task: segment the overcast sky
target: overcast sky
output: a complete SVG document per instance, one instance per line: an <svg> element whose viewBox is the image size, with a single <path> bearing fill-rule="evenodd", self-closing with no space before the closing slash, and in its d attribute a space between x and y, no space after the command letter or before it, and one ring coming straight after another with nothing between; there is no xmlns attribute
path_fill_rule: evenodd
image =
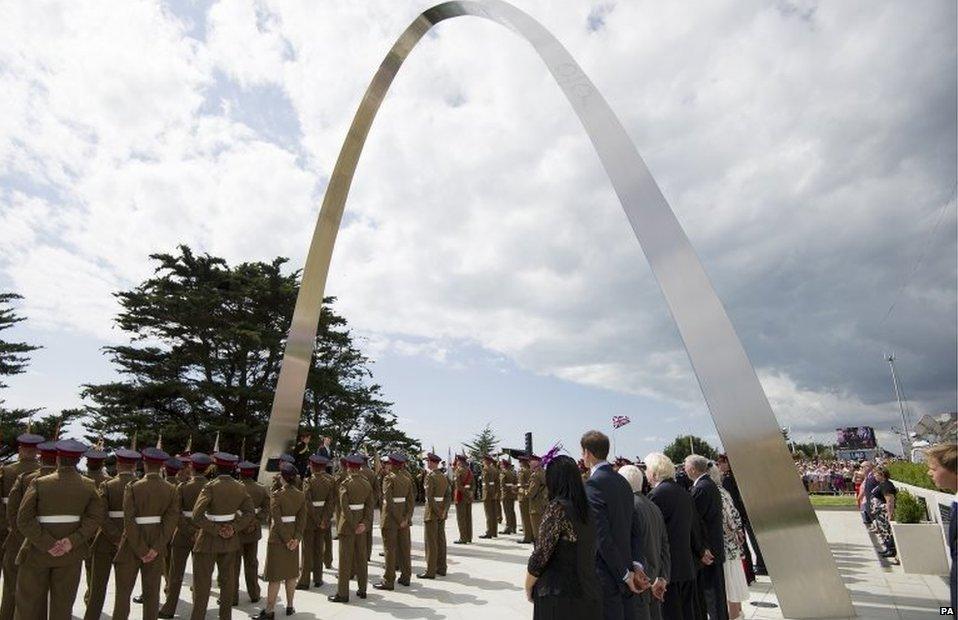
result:
<svg viewBox="0 0 958 620"><path fill-rule="evenodd" d="M696 248L757 370L779 420L797 438L830 438L838 425L872 424L888 447L898 449L890 428L900 424L885 353L895 352L912 416L956 409L956 6L953 0L919 2L672 2L516 0L564 43L621 118ZM509 445L520 445L522 431L534 431L538 448L559 440L572 447L588 427L608 428L611 415L629 415L634 422L617 433L619 454L644 454L684 431L719 441L661 294L585 133L535 53L509 30L476 18L444 22L425 38L401 70L371 131L350 196L327 287L375 360L375 374L409 432L445 454L489 421ZM111 325L118 308L110 293L130 287L150 274L149 254L185 243L236 262L286 256L301 266L332 165L363 92L392 41L429 2L406 0L0 2L0 289L20 292L25 323L4 335L43 345L28 370L0 395L8 406L59 408L79 405L78 385L113 376L99 348L124 337Z"/></svg>

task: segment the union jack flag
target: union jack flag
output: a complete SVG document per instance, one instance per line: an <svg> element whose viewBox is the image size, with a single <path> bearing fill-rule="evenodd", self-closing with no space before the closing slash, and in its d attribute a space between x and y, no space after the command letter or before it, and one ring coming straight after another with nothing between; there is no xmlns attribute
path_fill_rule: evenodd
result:
<svg viewBox="0 0 958 620"><path fill-rule="evenodd" d="M612 416L612 425L615 430L630 423L629 417L625 416Z"/></svg>

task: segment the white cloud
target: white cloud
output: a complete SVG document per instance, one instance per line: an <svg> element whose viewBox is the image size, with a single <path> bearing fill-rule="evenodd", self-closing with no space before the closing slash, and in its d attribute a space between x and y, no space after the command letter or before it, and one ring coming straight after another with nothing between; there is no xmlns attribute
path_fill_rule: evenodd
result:
<svg viewBox="0 0 958 620"><path fill-rule="evenodd" d="M840 418L893 420L880 352L893 347L913 374L912 395L919 407L944 407L955 401L955 239L951 233L928 240L927 231L955 181L955 7L947 2L918 12L898 3L763 4L732 2L692 7L667 3L597 3L529 0L517 3L544 22L571 51L620 115L707 266L781 417L820 430ZM7 95L0 119L0 162L6 172L0 206L0 275L24 295L30 320L109 336L110 292L148 274L147 254L184 242L235 261L284 255L301 264L315 220L318 201L358 102L388 47L427 1L221 1L207 12L205 41L187 36L185 20L146 0L104 6L84 3L16 4L0 28L0 86ZM698 408L702 401L660 294L586 136L529 45L496 25L465 18L439 26L408 59L373 125L352 190L327 287L342 313L382 351L446 360L460 343L479 344L533 371ZM255 116L277 115L294 128L286 144L239 116L245 101L267 88L291 109L244 110ZM890 322L878 321L914 262L920 243L934 249ZM91 292L77 308L58 296L50 261L70 265L77 286ZM941 230L956 229L953 206Z"/></svg>

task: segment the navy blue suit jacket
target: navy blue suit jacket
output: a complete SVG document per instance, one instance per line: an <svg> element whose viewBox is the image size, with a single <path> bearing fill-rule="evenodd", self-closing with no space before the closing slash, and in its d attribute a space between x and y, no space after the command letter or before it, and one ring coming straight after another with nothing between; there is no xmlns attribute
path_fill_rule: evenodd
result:
<svg viewBox="0 0 958 620"><path fill-rule="evenodd" d="M702 521L704 540L704 544L711 552L714 557L716 565L721 566L725 559L724 535L723 530L723 520L722 497L717 485L708 475L703 475L692 486L691 493L696 509Z"/></svg>
<svg viewBox="0 0 958 620"><path fill-rule="evenodd" d="M688 491L673 479L668 479L655 486L649 494L649 498L659 507L666 524L671 556L671 572L669 581L674 582L690 581L696 577L697 558L701 555L700 545L695 530L698 518L692 498Z"/></svg>
<svg viewBox="0 0 958 620"><path fill-rule="evenodd" d="M639 517L634 508L632 490L627 480L612 469L611 465L603 464L586 482L586 492L596 527L597 543L596 566L597 573L604 590L613 589L620 592L627 588L622 579L633 568L633 562L645 563L640 538Z"/></svg>

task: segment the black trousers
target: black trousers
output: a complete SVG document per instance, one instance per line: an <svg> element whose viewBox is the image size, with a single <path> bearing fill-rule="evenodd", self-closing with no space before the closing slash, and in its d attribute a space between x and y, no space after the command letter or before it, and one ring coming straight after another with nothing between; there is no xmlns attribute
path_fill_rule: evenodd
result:
<svg viewBox="0 0 958 620"><path fill-rule="evenodd" d="M695 595L695 580L686 580L688 581L669 582L661 608L663 620L695 620L695 609L694 605Z"/></svg>
<svg viewBox="0 0 958 620"><path fill-rule="evenodd" d="M728 613L723 566L717 559L713 564L702 568L699 574L702 581L701 585L709 620L728 620Z"/></svg>

